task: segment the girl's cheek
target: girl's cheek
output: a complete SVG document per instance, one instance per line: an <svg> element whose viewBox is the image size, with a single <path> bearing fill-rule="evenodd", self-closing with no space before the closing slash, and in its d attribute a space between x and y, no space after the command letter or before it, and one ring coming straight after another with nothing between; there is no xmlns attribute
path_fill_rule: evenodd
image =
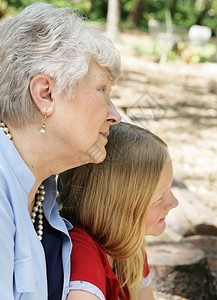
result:
<svg viewBox="0 0 217 300"><path fill-rule="evenodd" d="M162 205L156 205L151 207L146 221L146 226L149 227L155 225L157 222L158 224L159 219L163 217L162 216L163 209Z"/></svg>
<svg viewBox="0 0 217 300"><path fill-rule="evenodd" d="M155 213L150 211L148 216L146 220L146 229L150 228L152 226L156 223L157 217Z"/></svg>

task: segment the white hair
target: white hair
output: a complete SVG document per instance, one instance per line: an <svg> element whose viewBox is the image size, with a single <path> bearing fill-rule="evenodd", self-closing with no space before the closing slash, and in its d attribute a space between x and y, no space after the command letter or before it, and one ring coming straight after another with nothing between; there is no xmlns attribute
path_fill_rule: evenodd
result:
<svg viewBox="0 0 217 300"><path fill-rule="evenodd" d="M90 59L94 59L101 67L107 67L114 84L119 76L120 68L119 54L112 44L111 41L92 28L88 27L83 17L69 8L56 8L52 5L47 3L36 3L27 7L17 16L4 22L0 27L0 119L8 119L12 122L17 125L23 124L26 120L36 119L36 110L31 100L29 89L29 84L32 77L40 73L46 74L55 79L59 93L64 90L71 94L77 82L87 74Z"/></svg>

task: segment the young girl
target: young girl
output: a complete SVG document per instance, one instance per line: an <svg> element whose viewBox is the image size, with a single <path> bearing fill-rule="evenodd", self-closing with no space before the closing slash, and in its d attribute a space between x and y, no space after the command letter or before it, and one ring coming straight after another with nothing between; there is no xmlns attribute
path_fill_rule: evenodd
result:
<svg viewBox="0 0 217 300"><path fill-rule="evenodd" d="M150 283L150 278L145 249L145 235L160 235L166 227L165 218L171 209L177 206L178 202L171 192L171 186L173 174L171 160L165 143L157 136L145 129L125 123L121 123L111 128L107 150L107 155L105 161L99 165L90 164L67 171L59 176L59 186L60 200L62 207L62 215L72 222L74 226L70 233L73 245L71 260L71 268L70 291L67 300L95 300L154 299Z"/></svg>

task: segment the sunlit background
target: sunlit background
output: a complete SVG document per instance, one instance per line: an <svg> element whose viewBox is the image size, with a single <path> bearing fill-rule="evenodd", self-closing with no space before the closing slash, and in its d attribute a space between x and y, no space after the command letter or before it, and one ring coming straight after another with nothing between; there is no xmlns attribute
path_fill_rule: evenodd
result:
<svg viewBox="0 0 217 300"><path fill-rule="evenodd" d="M124 121L131 122L143 127L147 127L167 142L173 162L175 183L174 190L180 198L180 205L176 210L176 220L172 212L168 224L169 232L162 239L180 240L192 226L194 230L198 224L211 224L217 229L217 84L217 0L173 0L167 1L143 0L49 0L45 2L54 4L59 7L67 6L80 11L93 25L102 29L111 39L120 52L121 56L121 76L119 82L113 88L111 96ZM28 5L40 1L26 0L0 0L0 22L17 14ZM212 272L217 294L217 267L213 267ZM209 261L209 266L217 266L217 257ZM208 232L205 228L204 234L217 236L217 231ZM203 231L191 233L200 235Z"/></svg>
<svg viewBox="0 0 217 300"><path fill-rule="evenodd" d="M92 22L94 26L100 26L112 40L121 53L122 65L122 71L120 81L113 89L112 98L125 119L147 127L162 137L168 144L174 164L175 176L206 205L217 212L217 201L216 197L217 185L217 80L217 0L199 0L193 1L173 0L169 1L141 0L70 0L47 0L58 7L65 6L78 10ZM28 5L39 1L29 0L0 0L0 21L15 15Z"/></svg>

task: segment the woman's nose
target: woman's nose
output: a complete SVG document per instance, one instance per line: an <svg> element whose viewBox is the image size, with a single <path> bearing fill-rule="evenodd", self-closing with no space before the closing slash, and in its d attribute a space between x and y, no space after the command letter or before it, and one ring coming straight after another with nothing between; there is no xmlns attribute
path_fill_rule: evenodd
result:
<svg viewBox="0 0 217 300"><path fill-rule="evenodd" d="M109 125L114 125L120 123L121 119L121 117L116 108L112 102L111 99L108 99L108 108L107 121L111 124Z"/></svg>

